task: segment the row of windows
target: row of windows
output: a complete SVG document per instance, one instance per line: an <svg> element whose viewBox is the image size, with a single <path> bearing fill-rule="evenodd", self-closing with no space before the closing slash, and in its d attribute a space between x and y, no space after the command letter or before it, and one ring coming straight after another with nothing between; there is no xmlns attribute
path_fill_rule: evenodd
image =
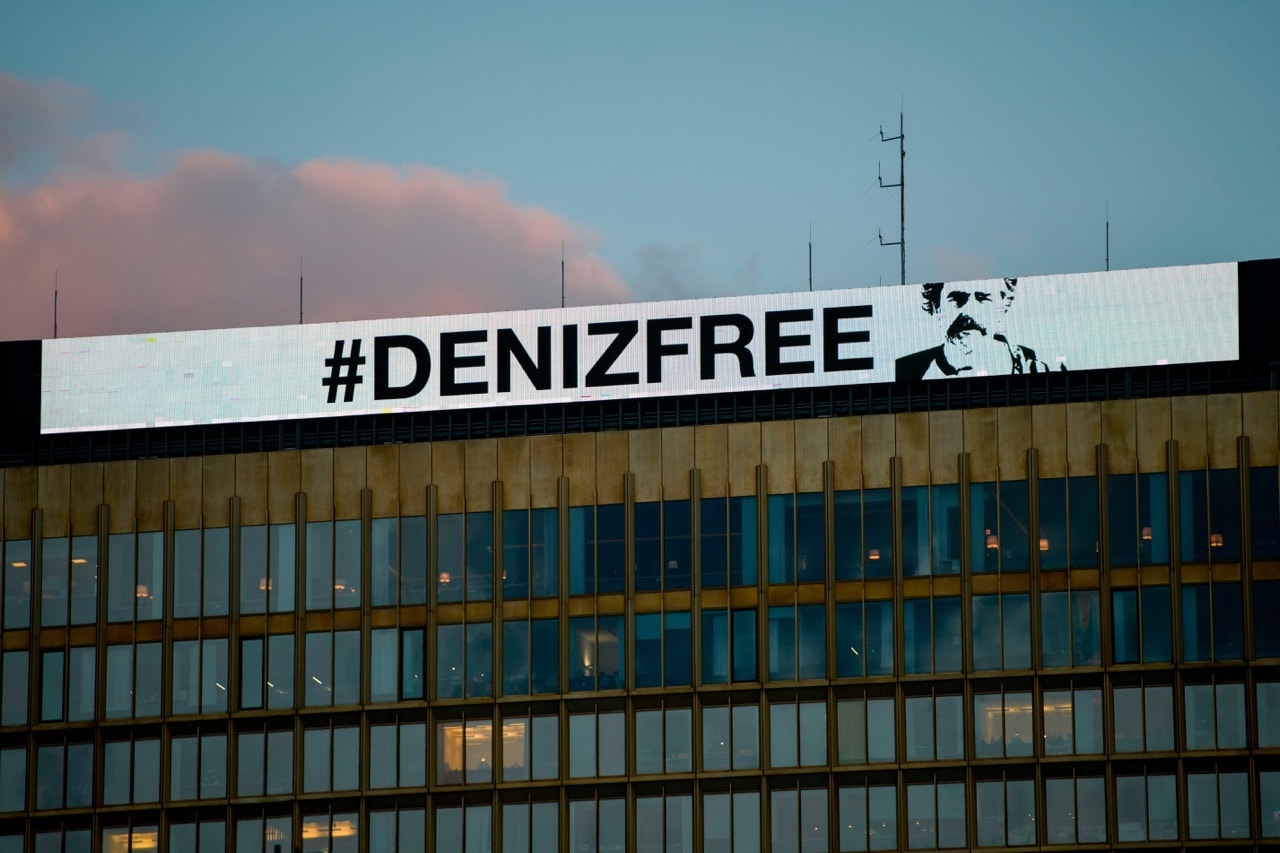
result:
<svg viewBox="0 0 1280 853"><path fill-rule="evenodd" d="M536 710L478 713L426 719L419 713L370 718L363 731L359 720L306 721L296 733L291 718L171 729L165 739L157 729L140 728L128 733L106 732L100 746L71 734L24 745L0 745L0 812L259 796L517 782L800 768L1074 755L1083 757L1148 753L1240 750L1250 747L1245 684L1221 681L1184 685L1178 712L1168 683L1115 686L1105 710L1102 688L1070 685L1038 691L1008 689L966 694L941 690L901 698L871 694L828 700L777 696L760 705L754 698L736 697L724 704L700 704L698 731L692 706L667 704L633 709L603 707L571 710L564 716ZM1255 716L1258 749L1280 749L1280 682L1259 683ZM26 785L29 774L34 780L29 800Z"/></svg>
<svg viewBox="0 0 1280 853"><path fill-rule="evenodd" d="M694 638L699 639L699 685L827 679L826 605L804 604L766 607L763 638L758 633L760 612L754 608L635 614L632 619L634 665L628 675L627 618L608 615L569 617L564 638L557 617L501 622L501 653L495 654L493 622L436 625L431 656L425 629L339 630L243 638L235 649L227 637L172 641L166 658L162 642L52 648L35 653L15 649L0 656L0 726L218 713L241 710L381 704L432 697L438 700L621 690L629 683L634 690L695 684ZM893 601L840 602L834 606L834 674L836 678L963 672L962 598L940 596L902 601L903 648L900 666L895 666ZM971 596L969 673L1030 670L1033 656L1031 596L1025 593ZM1183 585L1180 596L1181 661L1242 660L1244 655L1241 584ZM1040 593L1039 664L1045 669L1099 665L1102 661L1101 594L1097 589ZM1167 663L1174 659L1170 587L1163 585L1111 591L1111 652L1114 663ZM1280 658L1280 623L1266 616L1280 611L1280 582L1257 582L1252 585L1255 657Z"/></svg>
<svg viewBox="0 0 1280 853"><path fill-rule="evenodd" d="M626 792L604 788L586 796L575 791L563 799L527 795L499 802L478 798L391 809L369 808L363 820L355 806L326 808L305 804L299 819L273 812L238 812L230 823L219 817L168 820L164 833L155 818L101 829L102 850L235 851L239 853L271 853L274 849L355 853L362 838L371 850L547 853L564 848L583 853L633 849L650 853L691 853L698 849L736 853L849 851L1088 844L1249 838L1256 808L1263 838L1280 837L1280 771L1260 771L1254 800L1248 772L1212 765L1179 774L1154 766L1116 774L1111 781L1088 767L1043 781L1043 804L1037 803L1037 781L1007 773L976 780L972 785L940 775L906 779L900 787L892 778L831 787L774 780L767 791L735 784L697 794L682 786L637 787L630 795L635 822L629 822ZM45 827L34 832L35 852L90 853L92 829ZM0 835L0 853L21 853L23 835Z"/></svg>
<svg viewBox="0 0 1280 853"><path fill-rule="evenodd" d="M241 614L427 603L493 600L496 582L506 599L555 596L560 586L560 518L556 508L501 511L498 536L491 511L437 515L431 537L426 516L372 519L367 532L359 520L313 522L246 526L227 528L173 531L171 572L167 574L163 532L127 533L42 539L36 573L30 540L4 543L3 628L28 628L34 599L41 626L97 623L100 568L106 568L105 618L112 623L163 618L168 587L174 618ZM1246 528L1254 559L1280 559L1280 482L1275 466L1249 469L1249 525L1242 527L1240 477L1236 468L1180 473L1173 505L1168 474L1151 473L970 484L964 506L957 484L901 488L901 563L905 576L1027 571L1034 552L1042 569L1098 567L1102 550L1099 485L1106 487L1110 566L1166 565L1175 547L1184 563L1239 562ZM895 558L890 489L835 492L829 509L821 492L769 496L764 500L764 576L769 584L891 577ZM635 591L690 589L695 559L691 500L633 504L633 563L628 574L624 504L568 508L568 593L623 593L630 575ZM757 584L758 525L756 497L700 498L697 546L702 588ZM835 552L826 554L828 508ZM232 550L240 579L232 601ZM434 579L428 584L430 559L434 558ZM363 571L367 543L370 572ZM1031 506L1040 508L1032 525Z"/></svg>

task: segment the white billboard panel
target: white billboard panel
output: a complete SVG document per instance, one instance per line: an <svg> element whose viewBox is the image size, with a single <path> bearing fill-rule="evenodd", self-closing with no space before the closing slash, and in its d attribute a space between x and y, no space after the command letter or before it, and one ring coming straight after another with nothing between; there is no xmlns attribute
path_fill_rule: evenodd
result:
<svg viewBox="0 0 1280 853"><path fill-rule="evenodd" d="M1229 264L604 306L271 327L49 340L42 343L42 433L288 419L859 384L956 377L1230 360L1239 359L1237 265Z"/></svg>

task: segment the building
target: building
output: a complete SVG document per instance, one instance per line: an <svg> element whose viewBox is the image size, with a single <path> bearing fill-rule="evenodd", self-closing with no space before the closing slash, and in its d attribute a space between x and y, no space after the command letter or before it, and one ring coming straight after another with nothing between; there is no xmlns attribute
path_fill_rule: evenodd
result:
<svg viewBox="0 0 1280 853"><path fill-rule="evenodd" d="M0 616L0 853L19 851L830 851L924 849L1210 849L1280 845L1280 349L1272 329L1280 261L1034 279L403 321L0 344L9 414L0 437L4 604ZM929 349L989 308L1009 364L983 375ZM954 379L894 379L894 371L946 366L962 369Z"/></svg>

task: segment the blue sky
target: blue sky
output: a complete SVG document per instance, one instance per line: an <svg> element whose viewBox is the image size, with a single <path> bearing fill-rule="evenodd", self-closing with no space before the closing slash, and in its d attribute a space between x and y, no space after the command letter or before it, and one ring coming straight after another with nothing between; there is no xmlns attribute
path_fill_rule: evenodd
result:
<svg viewBox="0 0 1280 853"><path fill-rule="evenodd" d="M0 164L0 185L13 215L40 187L106 168L118 180L165 180L192 151L217 152L250 164L261 183L312 161L354 162L403 170L416 164L498 188L503 201L519 211L545 210L584 248L570 262L605 267L625 289L603 287L603 300L770 292L807 287L807 246L812 228L816 288L897 283L898 251L877 246L878 228L892 241L898 234L897 192L875 188L878 161L888 182L897 178L897 145L880 143L877 130L896 133L900 105L907 125L907 281L1097 270L1104 266L1104 210L1110 207L1113 269L1280 256L1280 5L1272 2L882 3L434 3L222 2L60 2L13 4L0 28L0 71L31 87L68 84L78 105L67 135L110 142L88 160L43 135ZM558 300L558 261L539 249L526 262L549 268L511 283L514 305L538 304L526 291L546 285L549 301ZM46 289L64 249L9 265ZM432 257L409 256L382 277L429 280ZM0 253L31 258L41 230L19 227ZM281 225L280 242L293 260L317 234ZM146 277L148 254L139 246L129 275ZM69 280L94 288L88 260ZM315 277L326 273L322 250L315 248ZM27 291L35 285L11 279L0 288ZM247 276L252 262L223 273Z"/></svg>

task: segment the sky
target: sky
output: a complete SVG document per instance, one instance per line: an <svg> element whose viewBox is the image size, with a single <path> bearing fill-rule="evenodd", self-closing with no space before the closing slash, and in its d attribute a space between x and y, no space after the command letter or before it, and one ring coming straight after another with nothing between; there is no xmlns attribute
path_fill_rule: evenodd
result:
<svg viewBox="0 0 1280 853"><path fill-rule="evenodd" d="M51 338L57 286L59 337L297 323L299 270L304 274L306 322L557 306L563 256L567 305L803 290L809 286L809 245L814 289L899 284L899 248L878 245L899 239L899 194L876 185L899 180L898 142L880 142L905 127L907 283L1090 271L1106 266L1108 221L1112 269L1280 257L1280 4L1272 2L753 2L326 2L52 1L8 4L0 16L0 339Z"/></svg>

